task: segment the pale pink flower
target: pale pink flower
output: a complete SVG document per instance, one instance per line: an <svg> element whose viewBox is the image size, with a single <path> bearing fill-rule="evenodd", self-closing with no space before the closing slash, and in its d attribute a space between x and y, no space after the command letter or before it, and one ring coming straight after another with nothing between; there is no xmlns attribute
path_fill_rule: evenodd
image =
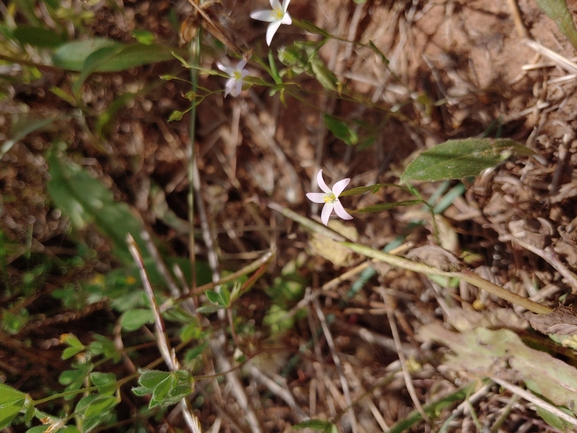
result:
<svg viewBox="0 0 577 433"><path fill-rule="evenodd" d="M283 5L279 0L270 0L271 10L263 10L252 12L250 15L252 19L269 22L266 34L266 41L268 46L270 46L273 37L281 25L282 24L288 25L292 24L292 19L287 11L290 0L285 0Z"/></svg>
<svg viewBox="0 0 577 433"><path fill-rule="evenodd" d="M249 74L248 70L244 69L247 62L245 60L241 60L237 65L236 68L229 67L219 62L217 63L217 67L222 71L227 74L230 78L226 81L224 94L225 98L228 94L230 94L235 97L240 95L242 90L243 80Z"/></svg>
<svg viewBox="0 0 577 433"><path fill-rule="evenodd" d="M317 175L317 184L324 193L318 193L312 192L306 194L307 198L313 202L318 203L324 203L321 215L321 220L323 224L328 225L329 218L333 211L341 218L345 220L353 219L353 217L347 213L343 206L338 198L350 182L350 178L343 179L335 183L332 190L327 186L322 176L322 170L320 170Z"/></svg>

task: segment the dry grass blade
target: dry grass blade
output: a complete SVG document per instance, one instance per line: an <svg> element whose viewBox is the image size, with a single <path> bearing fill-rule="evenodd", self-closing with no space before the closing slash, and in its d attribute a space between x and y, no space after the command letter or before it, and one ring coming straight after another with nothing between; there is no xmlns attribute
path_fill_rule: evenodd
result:
<svg viewBox="0 0 577 433"><path fill-rule="evenodd" d="M576 74L577 72L577 64L569 59L531 39L523 39L523 43L535 51L551 60L560 67L571 73Z"/></svg>
<svg viewBox="0 0 577 433"><path fill-rule="evenodd" d="M159 307L157 303L145 269L143 260L137 245L133 237L129 234L127 237L127 243L131 254L139 270L144 289L153 311L157 344L162 356L170 371L175 371L179 370L180 366L174 351L170 347L170 343L165 333L165 329L164 322L161 316ZM192 413L192 408L188 399L182 398L180 402L180 406L182 414L189 428L192 433L201 433L200 420Z"/></svg>
<svg viewBox="0 0 577 433"><path fill-rule="evenodd" d="M353 406L348 383L345 377L340 358L336 350L333 339L324 314L320 306L318 299L314 298L312 301L317 315L319 319L330 351L337 371L348 408L347 412L349 416L349 419L353 433L358 433L358 426Z"/></svg>
<svg viewBox="0 0 577 433"><path fill-rule="evenodd" d="M513 393L547 411L576 427L577 427L577 419L571 416L549 403L545 401L526 390L497 377L491 377L491 380Z"/></svg>
<svg viewBox="0 0 577 433"><path fill-rule="evenodd" d="M387 310L387 316L397 353L401 366L407 390L415 406L427 424L430 424L431 422L420 402L418 398L409 372L401 343L399 334L393 314L388 308ZM381 295L385 303L387 303L387 295L381 290Z"/></svg>

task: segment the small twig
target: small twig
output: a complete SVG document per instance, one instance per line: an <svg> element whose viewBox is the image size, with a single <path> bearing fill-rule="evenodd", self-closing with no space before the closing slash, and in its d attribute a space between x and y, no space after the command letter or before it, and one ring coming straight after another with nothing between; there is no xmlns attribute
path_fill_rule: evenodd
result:
<svg viewBox="0 0 577 433"><path fill-rule="evenodd" d="M520 398L517 394L514 394L509 401L505 407L501 409L501 413L495 421L491 427L490 433L498 433L501 429L502 425L510 415L513 407Z"/></svg>
<svg viewBox="0 0 577 433"><path fill-rule="evenodd" d="M141 254L135 241L131 234L127 234L127 240L128 248L139 270L145 292L149 300L154 317L156 339L159 350L163 359L167 365L170 371L176 371L181 368L174 352L170 347L170 343L165 332L165 326L148 277ZM190 429L194 433L201 433L200 421L192 414L192 408L188 399L182 398L180 402L181 411L186 422Z"/></svg>
<svg viewBox="0 0 577 433"><path fill-rule="evenodd" d="M156 246L152 240L147 230L141 230L141 238L145 243L148 251L153 260L160 275L162 276L166 283L172 296L176 298L180 296L181 294L180 290L174 281L174 280L170 274L163 259L160 255Z"/></svg>
<svg viewBox="0 0 577 433"><path fill-rule="evenodd" d="M413 403L427 424L431 424L430 418L428 417L419 400L406 364L406 359L404 354L395 320L391 309L387 309L387 316L396 348L397 353L401 366L406 387ZM387 301L387 296L382 289L380 293L386 303Z"/></svg>
<svg viewBox="0 0 577 433"><path fill-rule="evenodd" d="M312 302L315 308L315 311L319 319L329 348L338 373L346 403L348 407L348 412L351 424L352 433L358 433L358 428L356 418L352 404L348 383L344 375L342 365L334 344L330 330L326 322L325 316L320 306L319 300L314 298Z"/></svg>
<svg viewBox="0 0 577 433"><path fill-rule="evenodd" d="M269 251L261 257L243 268L217 281L200 286L194 291L181 296L175 300L171 300L161 306L162 313L172 306L172 304L181 302L192 296L196 296L221 285L232 281L256 271L265 264L269 263L274 256L275 251Z"/></svg>
<svg viewBox="0 0 577 433"><path fill-rule="evenodd" d="M577 427L577 419L567 414L553 405L532 394L532 393L497 377L491 376L490 379L511 392L551 413L565 421Z"/></svg>
<svg viewBox="0 0 577 433"><path fill-rule="evenodd" d="M517 32L521 38L528 38L529 36L526 28L523 23L521 15L516 0L508 0L508 4L514 21Z"/></svg>
<svg viewBox="0 0 577 433"><path fill-rule="evenodd" d="M542 249L534 246L520 239L512 234L499 236L499 240L506 241L513 241L515 242L527 250L532 252L540 257L550 264L554 268L564 277L567 279L572 288L573 293L577 293L577 276L572 272L562 263L561 263L553 249L549 247Z"/></svg>
<svg viewBox="0 0 577 433"><path fill-rule="evenodd" d="M259 369L256 365L252 364L250 367L250 371L253 377L264 385L274 394L286 402L290 408L294 411L299 422L309 418L306 414L297 404L289 390L281 386L264 374Z"/></svg>
<svg viewBox="0 0 577 433"><path fill-rule="evenodd" d="M548 58L560 67L571 73L577 73L577 65L576 63L546 47L535 41L531 39L523 39L522 42L530 48L542 55Z"/></svg>

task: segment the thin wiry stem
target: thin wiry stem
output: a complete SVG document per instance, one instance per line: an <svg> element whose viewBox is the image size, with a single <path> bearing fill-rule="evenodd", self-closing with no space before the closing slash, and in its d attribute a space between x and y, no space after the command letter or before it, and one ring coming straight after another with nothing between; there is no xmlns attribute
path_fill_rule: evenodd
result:
<svg viewBox="0 0 577 433"><path fill-rule="evenodd" d="M134 239L129 233L127 239L129 250L139 270L145 292L149 300L153 312L157 345L162 356L170 371L176 371L180 369L180 365L176 357L175 351L170 348L170 343L166 334L164 322L160 313L160 309L153 292L143 261L142 256ZM184 418L192 433L201 433L200 421L194 416L190 402L185 397L180 400L180 407Z"/></svg>
<svg viewBox="0 0 577 433"><path fill-rule="evenodd" d="M352 404L348 383L344 375L341 362L335 347L333 338L327 323L326 322L326 318L320 306L318 299L313 299L313 304L315 308L315 311L319 319L329 348L339 376L345 400L348 407L349 420L351 424L352 433L358 433L358 428L356 418Z"/></svg>

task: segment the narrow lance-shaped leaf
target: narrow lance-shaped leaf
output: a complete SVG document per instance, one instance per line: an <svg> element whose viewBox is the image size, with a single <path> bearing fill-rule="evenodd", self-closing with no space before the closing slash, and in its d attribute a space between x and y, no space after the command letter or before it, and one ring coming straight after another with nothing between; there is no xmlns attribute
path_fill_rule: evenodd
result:
<svg viewBox="0 0 577 433"><path fill-rule="evenodd" d="M74 225L78 228L84 228L89 224L94 223L99 230L111 240L115 252L119 259L127 263L133 263L125 242L126 233L130 233L135 237L145 259L149 258L145 244L139 236L143 229L143 225L137 214L133 213L126 203L116 202L111 191L99 181L88 174L84 169L57 152L53 150L47 157L51 179L47 182L47 189L55 203L62 211L70 217Z"/></svg>
<svg viewBox="0 0 577 433"><path fill-rule="evenodd" d="M457 179L478 175L482 170L492 167L509 158L512 154L531 155L533 151L509 139L465 139L461 140L450 140L425 151L409 164L400 178L405 182L410 180L431 181L436 181L450 179Z"/></svg>
<svg viewBox="0 0 577 433"><path fill-rule="evenodd" d="M577 49L577 30L570 11L569 11L566 0L536 0L536 2L543 11L554 21L561 32L568 39L575 49Z"/></svg>

